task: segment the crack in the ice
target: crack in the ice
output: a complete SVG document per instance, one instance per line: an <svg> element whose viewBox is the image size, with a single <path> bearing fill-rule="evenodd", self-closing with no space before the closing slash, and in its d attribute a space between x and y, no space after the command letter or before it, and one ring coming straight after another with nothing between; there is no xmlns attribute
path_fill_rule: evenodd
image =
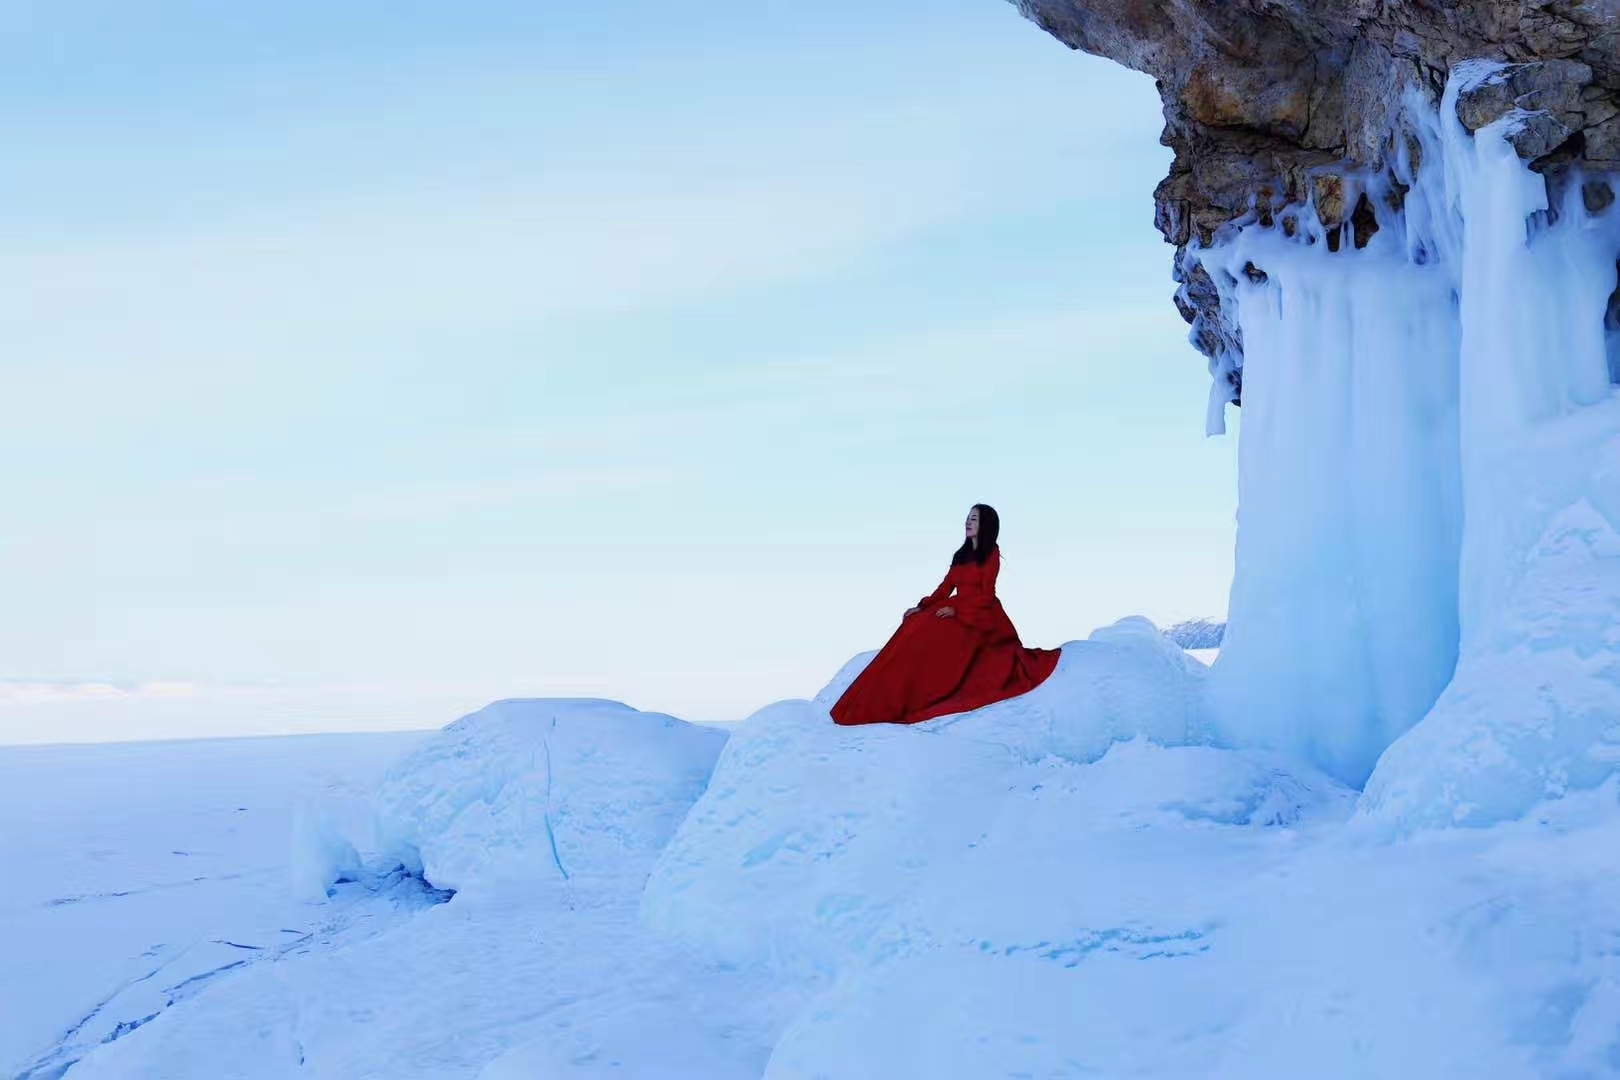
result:
<svg viewBox="0 0 1620 1080"><path fill-rule="evenodd" d="M114 1002L132 988L153 979L189 952L189 948L182 948L167 960L141 975L123 982L94 1005L66 1030L51 1048L35 1058L33 1064L18 1074L16 1080L56 1080L81 1058L82 1048L74 1045L86 1028ZM164 1007L137 1019L117 1021L111 1032L98 1040L103 1044L111 1043L153 1020L165 1010L222 974L254 962L254 958L244 958L191 976L163 989ZM261 946L245 945L221 939L212 939L214 944L251 951L258 954L280 956L313 936L307 933L273 954L267 954ZM74 1055L62 1061L67 1054Z"/></svg>
<svg viewBox="0 0 1620 1080"><path fill-rule="evenodd" d="M60 1080L94 1045L112 1043L161 1016L169 1008L194 995L228 972L262 962L274 962L307 952L313 942L328 946L376 914L359 908L363 902L386 903L393 912L420 907L423 899L435 905L447 901L455 891L436 888L421 877L400 866L371 883L360 884L359 895L334 905L332 916L312 930L279 929L291 938L266 946L246 944L223 938L207 939L208 944L240 950L249 955L184 979L161 990L163 1004L154 1012L144 1013L149 1004L142 1002L142 1016L118 1020L98 1039L86 1030L94 1023L114 1019L106 1013L132 988L151 981L205 941L175 948L171 956L137 976L121 982L66 1029L50 1048L39 1054L10 1080ZM186 886L195 882L170 882L136 889L61 898L51 902L51 907ZM142 959L153 959L170 946L159 943L144 952ZM244 876L234 872L211 880L235 879ZM300 1045L300 1066L303 1062L303 1049Z"/></svg>
<svg viewBox="0 0 1620 1080"><path fill-rule="evenodd" d="M229 873L217 877L199 876L184 881L162 882L137 888L111 890L52 898L45 903L45 907L60 907L95 901L119 899L157 891L184 888L203 882L236 880L242 877L242 873Z"/></svg>
<svg viewBox="0 0 1620 1080"><path fill-rule="evenodd" d="M1085 957L1098 952L1125 953L1139 960L1168 959L1197 955L1208 952L1212 945L1207 939L1209 928L1199 929L1192 928L1165 934L1154 934L1126 927L1115 927L1084 933L1072 942L1057 944L1045 940L1029 944L1015 944L999 946L989 940L979 939L973 942L983 954L997 952L1006 957L1032 953L1039 959L1057 963L1070 968L1078 966Z"/></svg>
<svg viewBox="0 0 1620 1080"><path fill-rule="evenodd" d="M164 962L143 975L120 984L116 989L99 1001L75 1023L70 1026L59 1041L59 1046L72 1040L86 1026L100 1014L102 1010L131 987L150 980L173 962L177 957Z"/></svg>
<svg viewBox="0 0 1620 1080"><path fill-rule="evenodd" d="M544 823L551 853L558 869L565 881L572 880L560 857L551 816L553 774L552 765L552 752L550 738L557 728L557 719L554 715L551 720L551 724L542 742L546 756L546 797L544 811Z"/></svg>
<svg viewBox="0 0 1620 1080"><path fill-rule="evenodd" d="M245 959L229 963L187 978L178 983L164 989L165 994L168 995L167 1005L172 1005L179 999L173 995L189 986L200 983L209 981L226 972L243 966L251 962Z"/></svg>
<svg viewBox="0 0 1620 1080"><path fill-rule="evenodd" d="M48 901L46 906L53 907L73 905L84 902L88 900L113 899L132 895L132 891L114 891L101 893L54 898Z"/></svg>
<svg viewBox="0 0 1620 1080"><path fill-rule="evenodd" d="M56 1060L65 1054L75 1038L114 1001L132 987L150 980L185 953L182 951L141 976L125 981L95 1004L72 1025L47 1052L36 1057L34 1063L18 1074L17 1080L56 1080L80 1059L77 1055L65 1061ZM132 1030L152 1018L148 1017L127 1029ZM113 1036L100 1040L104 1043L113 1041ZM120 1021L115 1032L128 1022Z"/></svg>
<svg viewBox="0 0 1620 1080"><path fill-rule="evenodd" d="M120 1021L111 1033L103 1037L102 1044L112 1043L156 1018L161 1010L159 1010L133 1021Z"/></svg>

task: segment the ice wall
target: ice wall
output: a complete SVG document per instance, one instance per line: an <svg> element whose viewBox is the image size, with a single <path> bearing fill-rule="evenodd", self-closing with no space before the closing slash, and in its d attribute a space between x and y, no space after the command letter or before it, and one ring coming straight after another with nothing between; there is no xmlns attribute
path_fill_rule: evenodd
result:
<svg viewBox="0 0 1620 1080"><path fill-rule="evenodd" d="M1363 182L1380 227L1360 248L1349 226L1330 237L1309 206L1240 228L1198 257L1238 314L1245 347L1238 544L1228 632L1210 681L1213 704L1228 738L1296 751L1342 780L1367 786L1364 813L1406 823L1495 820L1568 786L1590 786L1609 771L1603 715L1620 717L1620 542L1611 542L1620 509L1620 411L1611 394L1603 317L1616 281L1617 215L1587 212L1578 176L1550 206L1547 181L1524 166L1507 141L1520 113L1470 135L1456 119L1457 93L1498 69L1479 63L1458 65L1438 110L1419 96L1409 97L1390 173Z"/></svg>

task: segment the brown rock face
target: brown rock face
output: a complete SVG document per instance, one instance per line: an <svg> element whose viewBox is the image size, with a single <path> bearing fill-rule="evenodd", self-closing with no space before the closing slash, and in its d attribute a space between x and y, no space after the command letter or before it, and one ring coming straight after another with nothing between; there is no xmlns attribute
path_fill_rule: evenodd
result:
<svg viewBox="0 0 1620 1080"><path fill-rule="evenodd" d="M1195 344L1214 359L1222 348L1241 352L1240 337L1220 308L1212 283L1179 272L1189 242L1211 243L1221 227L1254 211L1265 222L1310 198L1326 225L1347 225L1340 242L1364 243L1377 227L1377 210L1362 199L1347 208L1344 178L1350 172L1382 170L1394 155L1402 97L1413 87L1437 104L1451 65L1471 58L1492 59L1515 65L1460 98L1458 117L1473 131L1517 109L1521 113L1511 138L1519 154L1538 170L1555 174L1577 164L1591 170L1620 171L1620 0L1013 0L1023 14L1070 47L1105 57L1155 77L1163 101L1166 124L1161 141L1176 153L1170 173L1155 192L1155 224L1177 251L1178 308L1194 327Z"/></svg>

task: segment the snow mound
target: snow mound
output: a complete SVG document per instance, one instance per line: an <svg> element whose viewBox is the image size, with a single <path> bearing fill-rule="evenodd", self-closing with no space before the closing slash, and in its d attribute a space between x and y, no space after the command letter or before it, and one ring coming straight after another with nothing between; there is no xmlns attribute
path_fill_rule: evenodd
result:
<svg viewBox="0 0 1620 1080"><path fill-rule="evenodd" d="M643 919L653 930L681 939L723 965L759 965L807 987L820 986L853 960L883 950L901 909L926 894L951 898L945 907L964 904L983 885L940 889L969 854L988 841L1013 807L1047 787L1084 789L1085 814L1112 827L1264 827L1346 816L1351 794L1308 768L1292 769L1280 757L1185 745L1211 736L1202 714L1202 668L1143 620L1129 620L1065 647L1063 663L1048 681L1030 694L970 713L913 726L837 727L825 710L865 660L857 657L815 701L780 702L751 716L733 733L708 787L652 871L643 900ZM1063 818L1062 828L1079 828L1086 817Z"/></svg>
<svg viewBox="0 0 1620 1080"><path fill-rule="evenodd" d="M842 728L832 724L827 711L876 653L852 659L812 701L782 702L757 712L735 730L706 792L657 864L644 899L644 916L654 928L686 938L723 963L767 963L811 982L837 968L840 956L859 950L917 883L981 835L987 810L1008 789L1008 772L1050 756L1077 762L1097 761L1118 742L1143 737L1166 747L1214 741L1203 707L1204 668L1142 618L1130 618L1066 646L1055 674L1030 693L972 712L909 727L888 725ZM1225 776L1228 788L1183 799L1189 813L1236 821L1246 807L1288 818L1287 797L1255 794L1266 784Z"/></svg>
<svg viewBox="0 0 1620 1080"><path fill-rule="evenodd" d="M611 702L590 700L511 700L496 703L452 723L390 769L376 796L383 851L439 888L460 891L539 881L567 881L644 872L702 791L727 736L724 732Z"/></svg>
<svg viewBox="0 0 1620 1080"><path fill-rule="evenodd" d="M878 650L870 650L858 654L845 664L810 702L819 711L830 713L831 708L861 673L877 655Z"/></svg>
<svg viewBox="0 0 1620 1080"><path fill-rule="evenodd" d="M1076 762L1096 761L1118 741L1143 737L1165 747L1219 742L1207 708L1205 686L1208 670L1144 618L1130 617L1092 633L1087 640L1065 644L1058 669L1042 687L994 712L986 709L982 731L997 731L1008 740L1023 739L1026 755L1050 754Z"/></svg>

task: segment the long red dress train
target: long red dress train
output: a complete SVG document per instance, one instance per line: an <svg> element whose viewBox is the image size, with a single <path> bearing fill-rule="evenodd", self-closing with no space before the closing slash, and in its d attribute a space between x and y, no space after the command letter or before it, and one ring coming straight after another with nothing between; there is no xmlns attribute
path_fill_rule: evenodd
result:
<svg viewBox="0 0 1620 1080"><path fill-rule="evenodd" d="M982 565L971 562L953 566L938 588L919 603L920 610L904 619L897 631L830 710L833 720L840 725L883 723L912 724L950 714L969 711L1028 692L1044 681L1057 666L1061 650L1023 648L1015 628L994 592L1001 559L997 547ZM947 604L956 611L953 617L935 614Z"/></svg>

